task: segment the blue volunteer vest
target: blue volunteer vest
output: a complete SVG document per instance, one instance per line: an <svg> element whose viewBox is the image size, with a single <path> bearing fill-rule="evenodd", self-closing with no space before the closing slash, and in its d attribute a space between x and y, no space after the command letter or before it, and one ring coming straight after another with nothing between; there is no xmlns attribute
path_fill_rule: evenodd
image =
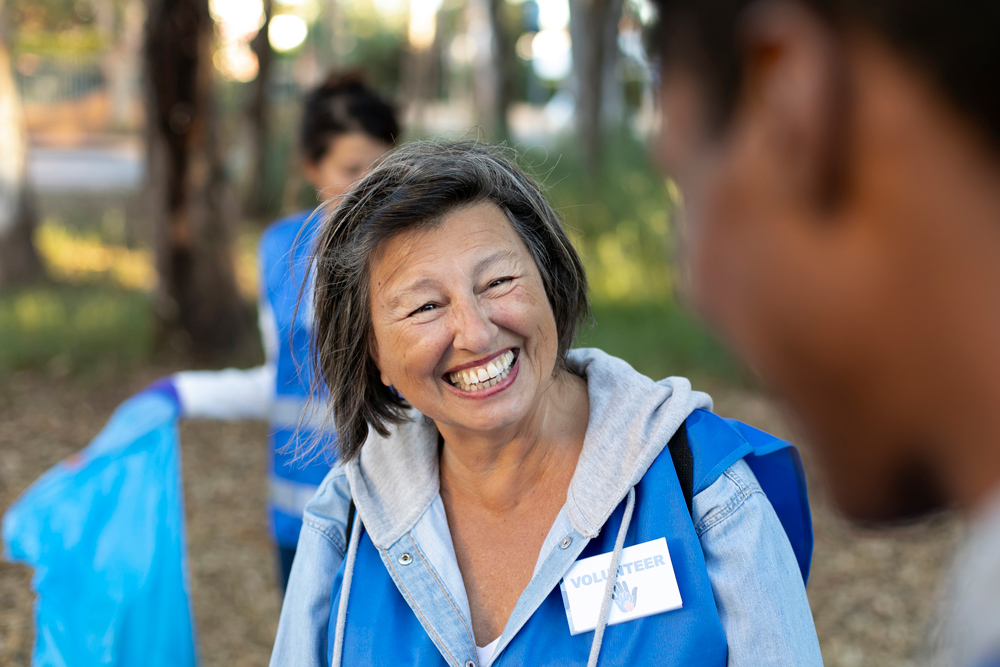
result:
<svg viewBox="0 0 1000 667"><path fill-rule="evenodd" d="M728 648L711 587L702 550L668 450L666 446L636 487L636 503L625 541L626 547L665 536L683 602L683 608L606 627L600 655L600 665L726 666ZM694 495L708 487L737 460L745 459L774 507L791 543L805 581L812 552L812 531L804 474L797 451L791 444L739 422L724 419L700 409L686 419L687 435L694 461ZM355 592L350 596L343 640L343 665L354 665L444 667L448 665L391 579L379 553L363 531L353 574ZM507 667L526 665L551 666L586 665L594 635L593 631L570 636L561 590L557 585L492 664ZM600 532L579 555L581 559L613 551L626 504L623 499ZM326 656L331 663L344 564L334 578Z"/></svg>
<svg viewBox="0 0 1000 667"><path fill-rule="evenodd" d="M331 467L332 459L321 457L314 461L296 460L296 451L301 446L310 446L318 436L324 451L332 453L336 435L327 431L318 433L307 421L298 422L306 407L313 377L313 370L309 354L310 345L311 293L305 290L310 270L310 253L319 226L317 218L310 220L313 211L304 211L274 223L262 236L259 248L263 297L273 310L278 332L278 352L276 368L275 404L270 431L270 443L273 451L269 481L269 509L274 538L280 546L295 547L299 537L303 509Z"/></svg>

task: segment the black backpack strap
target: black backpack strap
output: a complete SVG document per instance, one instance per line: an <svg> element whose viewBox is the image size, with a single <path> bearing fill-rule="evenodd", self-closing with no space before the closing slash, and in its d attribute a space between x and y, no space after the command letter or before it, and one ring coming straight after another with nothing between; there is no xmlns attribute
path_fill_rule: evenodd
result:
<svg viewBox="0 0 1000 667"><path fill-rule="evenodd" d="M688 441L686 423L682 424L668 442L668 447L689 513L693 514L692 504L693 494L693 456Z"/></svg>
<svg viewBox="0 0 1000 667"><path fill-rule="evenodd" d="M349 544L351 538L356 512L356 507L352 496L349 505L346 527L345 544Z"/></svg>

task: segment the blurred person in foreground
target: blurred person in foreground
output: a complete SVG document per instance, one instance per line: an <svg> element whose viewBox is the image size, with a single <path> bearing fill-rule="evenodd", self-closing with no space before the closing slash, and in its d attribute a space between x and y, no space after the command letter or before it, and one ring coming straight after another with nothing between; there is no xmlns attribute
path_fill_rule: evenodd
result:
<svg viewBox="0 0 1000 667"><path fill-rule="evenodd" d="M329 211L317 238L314 310L318 372L329 388L339 461L308 506L271 661L271 665L549 665L808 666L822 664L804 585L813 543L801 467L789 443L710 413L711 400L678 376L655 383L620 360L594 349L569 349L577 324L589 314L584 269L558 218L534 183L498 150L459 144L411 144L392 153Z"/></svg>
<svg viewBox="0 0 1000 667"><path fill-rule="evenodd" d="M309 307L299 308L300 297L308 288L309 256L321 217L308 209L275 222L264 233L259 243L260 288L259 323L265 355L265 365L249 370L191 371L178 373L157 384L177 397L182 418L263 419L270 420L270 443L273 454L269 475L269 511L279 564L280 586L284 589L296 549L303 509L330 468L332 459L322 457L312 461L298 458L299 444L318 438L327 443L332 454L335 432L321 428L307 402L312 380L309 350L311 315ZM365 85L359 72L335 73L306 96L300 132L304 174L321 199L335 201L395 144L400 131L393 108Z"/></svg>
<svg viewBox="0 0 1000 667"><path fill-rule="evenodd" d="M817 449L837 505L850 519L869 524L901 521L954 506L971 521L971 530L949 577L938 657L942 665L969 667L1000 665L1000 204L1000 3L933 0L657 0L663 130L656 149L684 195L687 218L686 255L694 304L801 420Z"/></svg>

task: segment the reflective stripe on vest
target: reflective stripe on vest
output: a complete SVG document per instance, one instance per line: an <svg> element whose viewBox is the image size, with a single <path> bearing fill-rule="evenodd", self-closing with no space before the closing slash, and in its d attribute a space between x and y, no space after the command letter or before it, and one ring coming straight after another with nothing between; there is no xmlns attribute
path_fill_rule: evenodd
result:
<svg viewBox="0 0 1000 667"><path fill-rule="evenodd" d="M274 429L297 429L301 427L307 427L313 429L328 428L330 424L326 412L326 406L314 399L310 400L304 397L284 395L277 395L274 400L271 416L271 424Z"/></svg>
<svg viewBox="0 0 1000 667"><path fill-rule="evenodd" d="M318 485L292 481L280 478L272 475L269 480L269 501L273 508L293 517L301 517L306 505L316 492Z"/></svg>

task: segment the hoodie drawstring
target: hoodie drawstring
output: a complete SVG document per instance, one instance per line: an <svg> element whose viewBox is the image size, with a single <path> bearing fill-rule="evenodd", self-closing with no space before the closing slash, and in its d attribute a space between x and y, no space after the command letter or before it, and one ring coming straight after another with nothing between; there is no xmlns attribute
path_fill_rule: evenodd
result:
<svg viewBox="0 0 1000 667"><path fill-rule="evenodd" d="M355 518L349 539L345 566L345 570L341 588L341 596L339 602L335 633L334 645L332 653L331 667L340 667L342 661L344 628L346 624L346 616L354 569L360 538L362 523L359 516L355 515Z"/></svg>
<svg viewBox="0 0 1000 667"><path fill-rule="evenodd" d="M588 662L586 667L596 667L600 653L604 632L607 625L612 600L615 588L621 556L626 535L633 513L635 502L635 491L633 487L629 489L623 517L617 536L606 583L598 620Z"/></svg>

